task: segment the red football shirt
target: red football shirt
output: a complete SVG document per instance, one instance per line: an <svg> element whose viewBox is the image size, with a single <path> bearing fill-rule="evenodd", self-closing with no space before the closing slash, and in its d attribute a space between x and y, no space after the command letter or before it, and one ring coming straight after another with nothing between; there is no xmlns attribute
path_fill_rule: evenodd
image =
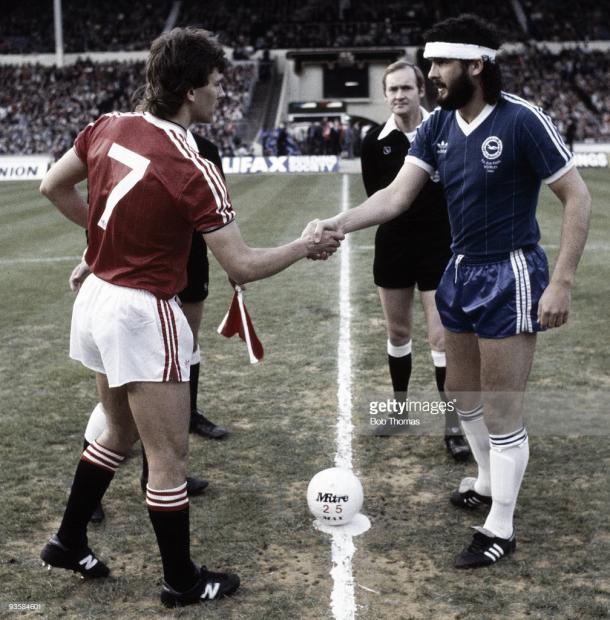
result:
<svg viewBox="0 0 610 620"><path fill-rule="evenodd" d="M186 268L193 230L211 232L233 222L234 214L226 186L219 170L212 162L203 158L187 143L187 131L175 123L157 118L147 113L111 113L103 116L88 126L76 137L74 151L88 167L89 212L88 217L88 248L85 258L93 273L102 279L117 285L147 290L159 298L170 298L186 286Z"/></svg>

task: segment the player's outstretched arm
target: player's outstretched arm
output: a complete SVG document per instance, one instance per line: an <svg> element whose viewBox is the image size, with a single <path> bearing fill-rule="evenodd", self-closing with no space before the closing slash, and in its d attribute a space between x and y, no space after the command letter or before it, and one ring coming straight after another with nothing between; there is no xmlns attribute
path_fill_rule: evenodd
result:
<svg viewBox="0 0 610 620"><path fill-rule="evenodd" d="M266 278L280 272L299 260L308 257L315 257L319 258L321 254L332 255L337 249L345 235L329 231L325 232L318 243L313 242L313 236L309 235L295 240L290 243L273 248L251 248L244 242L236 221L216 231L205 234L205 241L220 264L234 282L241 284Z"/></svg>
<svg viewBox="0 0 610 620"><path fill-rule="evenodd" d="M309 223L304 233L313 231L314 241L319 241L324 230L333 231L344 234L386 222L396 217L402 212L408 209L425 184L429 177L428 173L421 168L409 162L406 162L390 185L372 195L360 205L327 219L317 221L313 228Z"/></svg>
<svg viewBox="0 0 610 620"><path fill-rule="evenodd" d="M87 177L87 167L78 157L73 149L69 149L47 173L40 184L40 192L56 206L64 216L85 229L87 226L87 206L76 189L76 185Z"/></svg>
<svg viewBox="0 0 610 620"><path fill-rule="evenodd" d="M542 326L551 328L560 326L567 322L570 308L571 297L570 293L578 264L584 249L589 228L591 209L591 198L588 190L582 178L577 170L574 168L549 186L563 204L564 208L559 254L549 285L544 292L539 302L538 315L538 320Z"/></svg>

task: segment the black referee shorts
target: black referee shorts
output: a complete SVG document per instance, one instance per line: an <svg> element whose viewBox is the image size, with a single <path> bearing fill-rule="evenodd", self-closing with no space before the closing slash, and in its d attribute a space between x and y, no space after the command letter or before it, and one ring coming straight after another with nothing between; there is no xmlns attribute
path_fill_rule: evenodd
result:
<svg viewBox="0 0 610 620"><path fill-rule="evenodd" d="M403 226L390 222L379 226L375 238L375 253L373 269L374 281L377 286L385 288L409 288L416 285L420 291L428 291L436 289L451 256L450 245L450 234L447 224L413 221Z"/></svg>
<svg viewBox="0 0 610 620"><path fill-rule="evenodd" d="M209 263L207 255L207 246L201 233L195 232L193 235L191 249L187 265L187 285L185 289L179 293L178 297L184 303L192 303L204 301L208 295L209 273Z"/></svg>

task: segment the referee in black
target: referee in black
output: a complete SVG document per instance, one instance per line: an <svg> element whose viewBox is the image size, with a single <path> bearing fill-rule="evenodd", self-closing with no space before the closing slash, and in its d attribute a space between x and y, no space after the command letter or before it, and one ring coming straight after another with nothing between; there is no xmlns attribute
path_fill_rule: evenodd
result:
<svg viewBox="0 0 610 620"><path fill-rule="evenodd" d="M209 263L207 253L207 247L202 235L194 232L187 268L187 287L178 295L183 305L183 311L193 331L195 343L196 344L203 313L203 302L208 297L209 274ZM228 431L206 418L197 406L198 386L200 364L199 359L200 355L198 345L196 359L191 361L190 376L191 405L190 432L207 438L220 439L228 435ZM213 162L224 177L221 158L217 147L210 141L194 133L193 134L199 153L205 158Z"/></svg>
<svg viewBox="0 0 610 620"><path fill-rule="evenodd" d="M444 346L444 333L434 299L435 291L451 255L450 246L450 230L444 194L438 183L430 179L411 207L397 218L378 227L375 239L374 280L377 285L386 323L388 362L395 398L406 399L412 367L411 345L413 304L416 284L419 290L426 320L428 339L435 371L437 386L443 400L446 369ZM402 166L418 126L429 114L420 104L425 92L424 76L418 67L400 59L385 69L382 80L384 95L392 114L385 124L369 131L362 142L361 158L363 181L368 196L389 185ZM455 411L445 414L445 443L450 454L458 461L468 460L470 449L462 434ZM378 434L388 434L383 426Z"/></svg>

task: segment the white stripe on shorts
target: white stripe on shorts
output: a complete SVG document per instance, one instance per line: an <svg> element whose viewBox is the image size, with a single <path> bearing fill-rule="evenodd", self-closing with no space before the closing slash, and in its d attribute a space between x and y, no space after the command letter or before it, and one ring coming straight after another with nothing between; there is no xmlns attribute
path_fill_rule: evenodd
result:
<svg viewBox="0 0 610 620"><path fill-rule="evenodd" d="M517 317L516 324L516 334L533 331L531 316L531 309L532 305L531 296L531 288L529 274L526 259L523 250L519 249L510 253L510 259L515 279L515 301Z"/></svg>
<svg viewBox="0 0 610 620"><path fill-rule="evenodd" d="M157 299L157 305L162 329L165 351L165 364L163 377L163 381L169 381L172 377L181 382L181 374L179 362L178 340L177 335L175 318L171 307L168 301Z"/></svg>
<svg viewBox="0 0 610 620"><path fill-rule="evenodd" d="M523 269L523 275L526 293L525 314L525 322L524 320L525 331L532 332L533 328L531 316L532 306L532 301L530 277L528 269L526 256L521 248L517 252L518 257L522 263Z"/></svg>

